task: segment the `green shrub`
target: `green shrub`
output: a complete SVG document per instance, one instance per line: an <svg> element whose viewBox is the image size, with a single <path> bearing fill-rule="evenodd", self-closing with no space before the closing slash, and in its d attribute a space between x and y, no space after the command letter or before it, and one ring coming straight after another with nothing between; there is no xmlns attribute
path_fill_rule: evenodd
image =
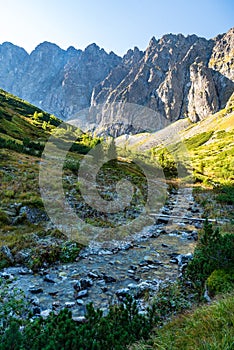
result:
<svg viewBox="0 0 234 350"><path fill-rule="evenodd" d="M43 246L39 245L33 249L32 254L28 262L28 266L35 272L39 270L44 264L50 265L55 263L56 261L60 261L64 263L71 262L75 261L82 246L76 242L67 241L69 242L59 243L53 244L49 246ZM58 233L54 233L54 236L59 235L59 238L63 238L65 237ZM42 230L40 234L41 238L46 233Z"/></svg>
<svg viewBox="0 0 234 350"><path fill-rule="evenodd" d="M233 205L234 203L234 186L229 186L225 185L220 188L220 192L217 196L217 200L222 203L227 203L225 204Z"/></svg>
<svg viewBox="0 0 234 350"><path fill-rule="evenodd" d="M10 220L8 216L4 211L0 209L0 227L6 224L9 224L10 222Z"/></svg>
<svg viewBox="0 0 234 350"><path fill-rule="evenodd" d="M21 348L20 344L22 343L22 335L19 329L19 322L15 321L17 320L12 320L4 333L2 337L0 346L0 350L6 349L7 350L13 349L16 350L20 350Z"/></svg>
<svg viewBox="0 0 234 350"><path fill-rule="evenodd" d="M11 198L14 198L15 194L13 190L5 190L4 195L5 197L13 199Z"/></svg>
<svg viewBox="0 0 234 350"><path fill-rule="evenodd" d="M178 176L178 172L176 163L174 158L170 152L166 149L162 149L159 153L158 156L158 160L164 172L165 176L169 178Z"/></svg>
<svg viewBox="0 0 234 350"><path fill-rule="evenodd" d="M64 164L63 168L66 169L71 170L71 171L76 173L78 171L79 167L79 161L74 160L76 159L71 158L67 158L64 163Z"/></svg>
<svg viewBox="0 0 234 350"><path fill-rule="evenodd" d="M228 292L233 290L234 284L234 271L231 269L219 269L214 271L213 271L211 275L208 277L207 282L206 282L209 293L213 296L219 293L223 293Z"/></svg>
<svg viewBox="0 0 234 350"><path fill-rule="evenodd" d="M81 247L78 243L74 242L68 242L64 243L61 249L61 251L59 255L59 258L61 262L70 262L74 261L77 257L80 251Z"/></svg>
<svg viewBox="0 0 234 350"><path fill-rule="evenodd" d="M203 293L206 280L211 274L215 270L219 269L234 268L234 261L233 257L234 245L234 236L231 234L227 234L221 235L218 230L214 230L211 224L206 220L203 231L200 237L199 236L199 241L195 249L193 259L189 263L186 272L186 277L190 279L194 284L194 286L201 292L199 293Z"/></svg>
<svg viewBox="0 0 234 350"><path fill-rule="evenodd" d="M44 145L39 142L34 142L27 138L24 139L22 144L14 140L9 139L9 140L4 139L0 137L0 148L5 148L16 151L17 152L23 153L35 156L41 156L42 152L44 148Z"/></svg>
<svg viewBox="0 0 234 350"><path fill-rule="evenodd" d="M29 350L75 350L79 349L86 350L101 350L105 349L122 350L126 349L128 344L134 341L147 338L154 322L154 317L152 312L148 312L145 316L139 314L136 303L132 298L128 297L122 305L113 305L110 309L108 315L104 317L101 310L96 311L91 304L87 306L86 322L82 324L78 324L73 320L71 311L64 309L58 315L52 314L45 320L41 318L35 320L27 323L19 337L19 325L17 328L17 323L11 323L0 337L0 350L14 349ZM9 342L12 344L12 334L16 334L19 343L14 347L8 347ZM10 333L10 336L7 343L2 342Z"/></svg>
<svg viewBox="0 0 234 350"><path fill-rule="evenodd" d="M189 308L191 306L191 302L188 297L187 299L186 291L182 283L178 282L167 282L161 286L157 292L153 303L156 313L161 316L164 317L170 316L172 314L177 313Z"/></svg>
<svg viewBox="0 0 234 350"><path fill-rule="evenodd" d="M49 265L53 264L58 260L60 255L61 249L58 245L54 244L55 245L45 246L38 246L33 249L33 252L28 263L29 268L36 272L37 271L45 264Z"/></svg>
<svg viewBox="0 0 234 350"><path fill-rule="evenodd" d="M0 335L4 333L11 324L13 319L19 321L24 318L28 311L28 306L25 300L25 296L24 296L23 292L16 288L12 289L8 282L4 280L0 279ZM1 343L1 336L0 338L0 345Z"/></svg>
<svg viewBox="0 0 234 350"><path fill-rule="evenodd" d="M1 252L0 253L0 270L5 269L3 268L8 267L10 266L10 262L5 258Z"/></svg>
<svg viewBox="0 0 234 350"><path fill-rule="evenodd" d="M189 150L196 149L205 143L210 139L213 134L213 131L207 131L209 132L204 132L194 136L190 138L185 140L185 144L188 149Z"/></svg>

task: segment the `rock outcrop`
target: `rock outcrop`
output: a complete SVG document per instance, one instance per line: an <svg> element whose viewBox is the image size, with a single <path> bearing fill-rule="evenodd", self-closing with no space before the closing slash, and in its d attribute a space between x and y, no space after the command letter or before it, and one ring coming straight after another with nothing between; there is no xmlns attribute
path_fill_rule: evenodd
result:
<svg viewBox="0 0 234 350"><path fill-rule="evenodd" d="M192 35L187 36L168 34L157 40L153 37L144 53L137 48L130 50L121 58L112 52L108 54L95 44L90 45L83 51L70 47L66 51L61 49L56 45L46 42L39 45L30 55L23 49L8 43L0 44L0 87L64 119L80 117L80 125L87 130L96 130L100 133L107 133L116 136L130 132L134 133L155 128L149 127L146 117L140 127L134 127L132 118L126 114L108 119L103 113L97 113L96 116L78 112L86 108L104 105L103 110L107 110L107 104L119 102L135 104L150 108L153 112L149 119L160 117L160 127L184 117L188 117L194 122L200 120L224 107L232 94L234 89L234 27L226 33L209 40Z"/></svg>

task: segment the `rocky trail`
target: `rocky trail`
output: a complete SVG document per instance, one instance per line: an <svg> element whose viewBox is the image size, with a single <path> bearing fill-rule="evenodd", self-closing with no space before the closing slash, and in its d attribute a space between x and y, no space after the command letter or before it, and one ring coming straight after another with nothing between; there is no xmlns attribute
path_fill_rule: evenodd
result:
<svg viewBox="0 0 234 350"><path fill-rule="evenodd" d="M200 220L202 211L194 201L191 188L181 188L177 191L172 191L168 200L155 220L155 224L144 228L141 232L136 233L122 241L113 241L101 243L97 242L92 242L80 252L76 262L65 264L58 264L46 269L42 269L36 274L30 270L21 266L6 268L0 273L0 277L8 280L10 289L18 288L24 291L26 298L31 302L33 314L46 317L52 310L57 311L65 307L71 308L74 319L83 320L87 304L93 302L94 306L100 308L106 313L110 304L119 301L128 294L134 296L142 313L148 305L146 299L154 295L160 284L166 281L175 279L181 272L186 263L191 259L197 238L197 230L203 225Z"/></svg>

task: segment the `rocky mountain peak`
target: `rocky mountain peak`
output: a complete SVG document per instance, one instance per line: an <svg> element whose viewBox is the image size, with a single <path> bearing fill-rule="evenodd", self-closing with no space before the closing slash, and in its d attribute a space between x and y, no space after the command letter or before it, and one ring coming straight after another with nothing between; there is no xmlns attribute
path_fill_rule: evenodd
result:
<svg viewBox="0 0 234 350"><path fill-rule="evenodd" d="M181 41L185 39L185 36L181 34L176 34L168 33L170 34L163 35L163 37L159 40L159 44L162 45L167 45L167 44L171 45L176 44L177 41Z"/></svg>
<svg viewBox="0 0 234 350"><path fill-rule="evenodd" d="M89 45L85 48L84 53L90 54L92 54L90 55L95 54L101 50L99 46L94 43L93 43ZM104 53L104 50L103 51Z"/></svg>
<svg viewBox="0 0 234 350"><path fill-rule="evenodd" d="M37 69L37 67L35 67L35 62L41 66L42 65L44 66L45 63L54 62L52 63L58 65L57 61L61 59L65 54L65 53L66 52L57 45L46 41L36 46L36 48L31 52L30 57L30 63L34 66L33 69Z"/></svg>
<svg viewBox="0 0 234 350"><path fill-rule="evenodd" d="M232 80L234 80L234 27L227 32L227 33L220 36L217 36L214 40L215 44L212 55L209 62L209 67L221 73L228 78Z"/></svg>
<svg viewBox="0 0 234 350"><path fill-rule="evenodd" d="M157 46L157 42L158 42L155 37L154 35L150 40L148 46L148 48L151 48L155 46L156 44Z"/></svg>
<svg viewBox="0 0 234 350"><path fill-rule="evenodd" d="M143 52L139 50L139 48L138 47L134 47L134 49L129 49L125 55L123 57L123 63L127 65L131 64L135 64L135 63L139 62L139 61L143 56Z"/></svg>
<svg viewBox="0 0 234 350"><path fill-rule="evenodd" d="M0 44L0 54L5 55L12 55L13 57L13 54L26 57L28 56L28 54L24 48L20 47L9 42L2 42L4 43ZM6 63L8 63L7 61ZM17 60L17 57L16 58Z"/></svg>
<svg viewBox="0 0 234 350"><path fill-rule="evenodd" d="M77 51L74 46L69 46L66 51L68 52L72 52Z"/></svg>
<svg viewBox="0 0 234 350"><path fill-rule="evenodd" d="M7 90L13 93L16 93L15 89L15 85L17 77L21 75L24 69L23 68L27 60L29 55L24 49L9 42L5 42L0 45L0 84L2 89Z"/></svg>
<svg viewBox="0 0 234 350"><path fill-rule="evenodd" d="M46 41L43 42L36 46L36 48L31 52L42 51L56 51L54 52L59 51L64 51L64 50L60 48L57 44Z"/></svg>

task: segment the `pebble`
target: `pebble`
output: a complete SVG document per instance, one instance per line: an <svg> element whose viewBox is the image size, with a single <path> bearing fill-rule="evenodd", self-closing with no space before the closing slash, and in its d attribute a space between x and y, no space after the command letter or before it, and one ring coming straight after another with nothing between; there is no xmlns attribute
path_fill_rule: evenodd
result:
<svg viewBox="0 0 234 350"><path fill-rule="evenodd" d="M51 309L47 309L45 310L44 310L40 312L40 316L44 318L45 319L49 316L52 311Z"/></svg>
<svg viewBox="0 0 234 350"><path fill-rule="evenodd" d="M48 274L46 276L45 274L44 281L50 283L55 283L54 279Z"/></svg>
<svg viewBox="0 0 234 350"><path fill-rule="evenodd" d="M116 282L116 278L115 278L111 276L103 275L103 278L106 283L112 283Z"/></svg>
<svg viewBox="0 0 234 350"><path fill-rule="evenodd" d="M30 300L31 304L35 306L39 306L40 304L39 298L35 297Z"/></svg>
<svg viewBox="0 0 234 350"><path fill-rule="evenodd" d="M88 291L86 290L81 290L81 291L77 293L76 298L80 299L79 298L87 297L88 295Z"/></svg>
<svg viewBox="0 0 234 350"><path fill-rule="evenodd" d="M89 277L93 279L97 279L99 277L98 274L94 273L90 271L88 274L88 278Z"/></svg>
<svg viewBox="0 0 234 350"><path fill-rule="evenodd" d="M54 301L52 304L52 308L54 309L58 309L56 308L60 307L60 305L61 305L59 301Z"/></svg>
<svg viewBox="0 0 234 350"><path fill-rule="evenodd" d="M49 295L54 297L55 296L60 292L57 290L54 291L49 291L48 293Z"/></svg>
<svg viewBox="0 0 234 350"><path fill-rule="evenodd" d="M76 305L76 303L74 302L65 302L65 304L64 304L66 308L70 308Z"/></svg>
<svg viewBox="0 0 234 350"><path fill-rule="evenodd" d="M80 278L79 284L80 282L81 289L86 289L92 286L93 284L93 283L92 279L88 278L82 278L81 280Z"/></svg>
<svg viewBox="0 0 234 350"><path fill-rule="evenodd" d="M32 309L33 314L36 315L40 315L41 314L41 310L39 306L34 306Z"/></svg>
<svg viewBox="0 0 234 350"><path fill-rule="evenodd" d="M158 268L154 265L150 265L152 264L148 265L148 268L152 269L156 269Z"/></svg>
<svg viewBox="0 0 234 350"><path fill-rule="evenodd" d="M36 294L43 293L43 289L39 287L32 287L27 290L33 294Z"/></svg>
<svg viewBox="0 0 234 350"><path fill-rule="evenodd" d="M169 262L173 264L178 264L178 260L176 259L170 259L170 261Z"/></svg>
<svg viewBox="0 0 234 350"><path fill-rule="evenodd" d="M76 317L72 317L73 321L77 322L78 323L82 323L80 324L87 322L86 317L84 316L80 316Z"/></svg>
<svg viewBox="0 0 234 350"><path fill-rule="evenodd" d="M61 271L60 273L59 271L59 276L62 277L66 277L67 275L67 273L63 271Z"/></svg>
<svg viewBox="0 0 234 350"><path fill-rule="evenodd" d="M154 257L150 256L144 256L144 260L146 263L150 263L148 264L154 263Z"/></svg>
<svg viewBox="0 0 234 350"><path fill-rule="evenodd" d="M14 276L11 274L6 272L2 272L1 274L0 272L0 276L5 279L9 281L13 281L14 280Z"/></svg>
<svg viewBox="0 0 234 350"><path fill-rule="evenodd" d="M114 293L119 297L124 297L129 294L129 288L123 288L118 290Z"/></svg>
<svg viewBox="0 0 234 350"><path fill-rule="evenodd" d="M33 274L31 273L33 273L32 270L25 268L21 268L18 273L21 275Z"/></svg>

